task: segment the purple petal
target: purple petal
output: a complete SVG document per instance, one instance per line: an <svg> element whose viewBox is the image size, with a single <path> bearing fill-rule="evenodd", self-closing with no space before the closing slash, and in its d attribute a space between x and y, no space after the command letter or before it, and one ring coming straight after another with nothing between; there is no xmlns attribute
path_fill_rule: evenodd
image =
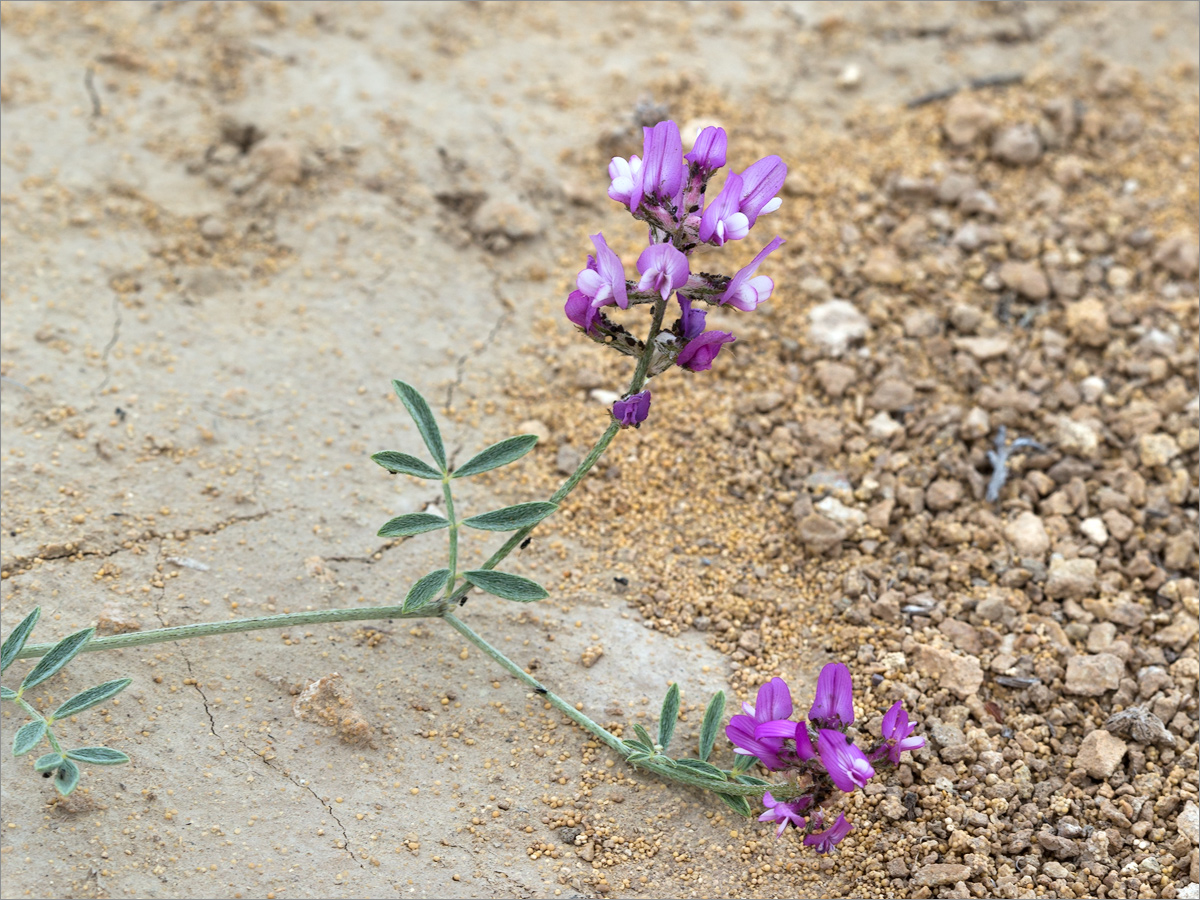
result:
<svg viewBox="0 0 1200 900"><path fill-rule="evenodd" d="M777 749L759 740L754 737L754 729L757 723L750 716L734 715L726 728L726 736L737 749L735 752L741 752L747 755L754 755L766 766L771 769L782 769L783 765L777 753Z"/></svg>
<svg viewBox="0 0 1200 900"><path fill-rule="evenodd" d="M698 234L699 240L705 243L712 242L720 247L725 241L724 230L718 235L718 226L724 221L740 212L740 200L743 187L742 175L730 172L721 191L704 211Z"/></svg>
<svg viewBox="0 0 1200 900"><path fill-rule="evenodd" d="M700 335L704 330L707 311L693 309L691 299L680 293L677 297L681 310L680 323L683 340L691 341ZM753 714L753 708L744 702L743 706L751 714Z"/></svg>
<svg viewBox="0 0 1200 900"><path fill-rule="evenodd" d="M884 716L881 725L881 733L884 738L891 740L901 740L911 732L906 730L908 724L907 715L900 700L892 705Z"/></svg>
<svg viewBox="0 0 1200 900"><path fill-rule="evenodd" d="M737 340L731 333L715 331L709 331L703 333L687 344L679 354L676 361L678 365L691 371L705 371L711 369L712 363L723 345Z"/></svg>
<svg viewBox="0 0 1200 900"><path fill-rule="evenodd" d="M814 702L810 710L809 718L820 726L829 727L850 725L854 719L852 700L852 679L848 669L843 663L831 663L824 667L819 676Z"/></svg>
<svg viewBox="0 0 1200 900"><path fill-rule="evenodd" d="M619 307L625 310L628 306L627 289L623 265L618 255L608 247L602 233L590 236L597 252L596 259L596 273ZM586 292L587 288L580 284L580 289ZM584 278L584 273L580 273L580 278Z"/></svg>
<svg viewBox="0 0 1200 900"><path fill-rule="evenodd" d="M875 774L874 770L866 756L859 748L849 742L843 733L829 729L822 729L818 736L818 752L822 763L834 784L843 792L849 793L862 786Z"/></svg>
<svg viewBox="0 0 1200 900"><path fill-rule="evenodd" d="M797 739L797 724L788 720L775 720L767 722L760 723L755 727L754 734L755 738L759 740L770 738Z"/></svg>
<svg viewBox="0 0 1200 900"><path fill-rule="evenodd" d="M637 265L638 270L643 276L638 285L638 290L659 292L665 301L670 293L687 283L690 274L687 257L668 242L649 246L640 254Z"/></svg>
<svg viewBox="0 0 1200 900"><path fill-rule="evenodd" d="M723 128L713 126L708 126L701 131L694 142L693 149L684 158L701 169L710 172L722 167L726 164L727 142L727 136Z"/></svg>
<svg viewBox="0 0 1200 900"><path fill-rule="evenodd" d="M652 128L644 128L644 148L641 172L630 198L630 208L636 212L644 197L655 199L671 199L679 192L683 177L682 142L677 126L673 121L667 120L657 124Z"/></svg>
<svg viewBox="0 0 1200 900"><path fill-rule="evenodd" d="M586 331L590 332L599 313L597 308L592 305L591 300L584 292L577 290L570 293L564 306L564 310L569 320L576 325Z"/></svg>
<svg viewBox="0 0 1200 900"><path fill-rule="evenodd" d="M804 845L816 848L819 853L828 853L849 834L853 827L845 818L844 814L839 814L838 818L832 826L825 831L808 835L804 838Z"/></svg>
<svg viewBox="0 0 1200 900"><path fill-rule="evenodd" d="M767 297L760 299L757 290L746 291L747 283L752 277L765 258L785 243L784 239L777 236L761 250L749 264L741 269L734 275L725 291L718 299L719 304L729 303L740 309L751 311Z"/></svg>
<svg viewBox="0 0 1200 900"><path fill-rule="evenodd" d="M792 715L793 707L790 691L787 684L780 678L776 677L761 685L757 692L755 707L757 720L761 722L779 719L788 719Z"/></svg>
<svg viewBox="0 0 1200 900"><path fill-rule="evenodd" d="M615 402L613 408L613 416L622 427L637 426L647 418L651 399L651 392L647 390L632 395L627 398Z"/></svg>
<svg viewBox="0 0 1200 900"><path fill-rule="evenodd" d="M806 722L799 722L796 728L795 735L796 749L798 757L803 761L814 758L817 754L812 742L812 738Z"/></svg>
<svg viewBox="0 0 1200 900"><path fill-rule="evenodd" d="M750 226L753 226L757 218L772 202L781 189L786 178L787 167L778 156L768 156L747 168L743 174L743 186L741 191L739 209L749 220ZM770 209L779 208L777 204Z"/></svg>

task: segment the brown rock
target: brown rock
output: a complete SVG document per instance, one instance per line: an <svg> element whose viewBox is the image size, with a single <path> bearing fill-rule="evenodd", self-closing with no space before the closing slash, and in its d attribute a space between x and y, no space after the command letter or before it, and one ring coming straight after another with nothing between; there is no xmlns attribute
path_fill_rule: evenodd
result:
<svg viewBox="0 0 1200 900"><path fill-rule="evenodd" d="M1035 301L1045 300L1050 294L1049 283L1040 265L1036 262L1022 262L1011 260L1004 263L999 270L999 276L1004 285L1022 296Z"/></svg>
<svg viewBox="0 0 1200 900"><path fill-rule="evenodd" d="M1175 439L1172 435L1164 433L1144 434L1138 440L1139 458L1144 466L1151 467L1166 465L1180 453L1180 449Z"/></svg>
<svg viewBox="0 0 1200 900"><path fill-rule="evenodd" d="M981 103L969 94L961 93L954 96L947 106L943 127L951 143L960 146L971 144L997 124L1000 118L999 113L991 107Z"/></svg>
<svg viewBox="0 0 1200 900"><path fill-rule="evenodd" d="M1099 696L1118 687L1125 668L1124 664L1120 658L1110 653L1102 653L1091 656L1078 655L1068 660L1065 678L1064 691L1069 694L1088 696Z"/></svg>
<svg viewBox="0 0 1200 900"><path fill-rule="evenodd" d="M847 529L835 522L823 516L813 513L799 520L797 527L797 533L800 541L810 551L817 554L822 554L840 545L848 533Z"/></svg>
<svg viewBox="0 0 1200 900"><path fill-rule="evenodd" d="M1004 128L996 134L990 149L990 155L994 158L1011 165L1026 166L1036 163L1041 157L1043 150L1042 140L1035 127L1028 123L1021 123Z"/></svg>
<svg viewBox="0 0 1200 900"><path fill-rule="evenodd" d="M1097 298L1089 297L1067 306L1066 321L1068 330L1079 343L1092 347L1103 347L1108 343L1110 330L1109 318L1103 304Z"/></svg>
<svg viewBox="0 0 1200 900"><path fill-rule="evenodd" d="M913 655L915 667L923 673L938 680L940 686L952 691L962 699L966 699L976 694L983 681L983 672L977 657L959 654L947 649L926 645L920 645L915 650Z"/></svg>
<svg viewBox="0 0 1200 900"><path fill-rule="evenodd" d="M915 395L914 389L908 381L897 378L886 378L878 384L868 400L868 405L877 410L896 411L912 405Z"/></svg>
<svg viewBox="0 0 1200 900"><path fill-rule="evenodd" d="M1097 564L1094 559L1080 558L1068 560L1059 558L1051 561L1045 588L1046 595L1054 600L1066 598L1079 599L1090 595L1095 591Z"/></svg>
<svg viewBox="0 0 1200 900"><path fill-rule="evenodd" d="M1103 729L1097 729L1089 733L1084 739L1076 756L1075 764L1077 768L1083 768L1093 779L1104 780L1112 776L1127 752L1127 745L1125 741Z"/></svg>
<svg viewBox="0 0 1200 900"><path fill-rule="evenodd" d="M935 511L942 511L952 509L958 505L964 494L962 483L954 479L937 479L926 488L925 503L928 508Z"/></svg>
<svg viewBox="0 0 1200 900"><path fill-rule="evenodd" d="M1004 528L1004 536L1012 543L1017 555L1022 558L1041 558L1050 549L1050 539L1041 518L1031 511L1024 511Z"/></svg>
<svg viewBox="0 0 1200 900"><path fill-rule="evenodd" d="M1189 231L1181 231L1163 241L1154 254L1154 262L1173 274L1183 278L1194 277L1197 273L1200 262L1200 251L1195 234Z"/></svg>
<svg viewBox="0 0 1200 900"><path fill-rule="evenodd" d="M815 370L817 379L824 391L832 398L836 399L842 397L846 391L858 378L857 372L853 366L825 360L817 362Z"/></svg>
<svg viewBox="0 0 1200 900"><path fill-rule="evenodd" d="M899 257L895 250L888 246L879 246L871 249L862 269L862 276L872 283L883 285L900 285L904 280L904 270Z"/></svg>
<svg viewBox="0 0 1200 900"><path fill-rule="evenodd" d="M912 874L912 883L918 886L934 887L955 884L960 881L966 881L972 874L971 867L963 864L949 863L934 863L917 868Z"/></svg>
<svg viewBox="0 0 1200 900"><path fill-rule="evenodd" d="M301 146L296 142L284 139L266 139L254 145L250 154L251 161L263 172L269 180L278 184L299 184L303 175L303 156Z"/></svg>

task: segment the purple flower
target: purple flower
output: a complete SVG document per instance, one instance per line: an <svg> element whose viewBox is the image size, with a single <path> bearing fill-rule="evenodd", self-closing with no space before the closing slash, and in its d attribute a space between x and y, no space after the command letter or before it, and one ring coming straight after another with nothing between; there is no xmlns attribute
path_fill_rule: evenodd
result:
<svg viewBox="0 0 1200 900"><path fill-rule="evenodd" d="M615 402L612 410L614 418L623 427L637 426L647 418L651 400L651 394L650 390L645 390Z"/></svg>
<svg viewBox="0 0 1200 900"><path fill-rule="evenodd" d="M848 669L843 663L831 663L824 666L819 676L814 701L808 717L819 729L844 727L852 723L854 719L852 700L852 680Z"/></svg>
<svg viewBox="0 0 1200 900"><path fill-rule="evenodd" d="M760 723L780 719L788 719L792 715L793 705L789 687L781 678L775 677L759 687L754 706L744 701L742 707L744 712Z"/></svg>
<svg viewBox="0 0 1200 900"><path fill-rule="evenodd" d="M704 330L707 311L693 309L691 299L682 294L678 294L677 298L681 309L680 324L683 340L690 341L698 337Z"/></svg>
<svg viewBox="0 0 1200 900"><path fill-rule="evenodd" d="M678 355L676 362L683 368L693 371L703 371L711 369L713 360L718 354L724 344L733 342L737 339L730 333L718 331L708 331L701 334L689 342Z"/></svg>
<svg viewBox="0 0 1200 900"><path fill-rule="evenodd" d="M790 691L786 683L781 678L774 678L759 687L755 704L743 703L744 715L734 715L726 729L726 735L735 746L735 753L755 756L770 769L781 769L785 766L779 756L785 739L794 735L761 739L757 735L758 728L775 720L786 720L791 716L793 709Z"/></svg>
<svg viewBox="0 0 1200 900"><path fill-rule="evenodd" d="M897 701L884 715L881 726L881 732L887 743L887 753L893 765L899 765L901 753L918 749L926 745L923 737L910 737L916 726L909 723L908 713L903 709L902 701Z"/></svg>
<svg viewBox="0 0 1200 900"><path fill-rule="evenodd" d="M598 308L592 306L590 298L581 291L577 290L569 294L564 310L569 320L586 332L591 333L599 313Z"/></svg>
<svg viewBox="0 0 1200 900"><path fill-rule="evenodd" d="M614 157L609 164L608 171L612 183L607 191L610 198L622 203L628 207L642 168L642 161L636 154L627 159Z"/></svg>
<svg viewBox="0 0 1200 900"><path fill-rule="evenodd" d="M734 753L738 755L756 756L767 769L780 770L786 767L779 755L783 744L783 739L769 739L759 740L754 736L758 725L751 715L733 715L726 728L726 736L735 747Z"/></svg>
<svg viewBox="0 0 1200 900"><path fill-rule="evenodd" d="M686 256L669 243L658 243L647 247L640 255L637 264L638 271L643 275L636 288L640 291L651 291L660 293L664 302L671 292L686 284L690 274Z"/></svg>
<svg viewBox="0 0 1200 900"><path fill-rule="evenodd" d="M577 287L589 300L591 306L598 308L602 306L615 304L624 309L628 307L627 287L625 279L623 264L617 254L608 247L601 232L590 237L597 251L595 259L589 256L588 265L577 277Z"/></svg>
<svg viewBox="0 0 1200 900"><path fill-rule="evenodd" d="M788 824L791 824L798 829L803 828L805 823L804 819L799 812L806 807L810 801L807 797L791 801L776 801L770 792L765 792L763 799L763 803L767 811L760 815L758 821L778 821L777 838L781 837Z"/></svg>
<svg viewBox="0 0 1200 900"><path fill-rule="evenodd" d="M629 201L630 209L636 212L645 197L653 203L673 201L679 193L683 179L682 142L678 127L673 121L667 120L657 124L652 128L644 128L644 149L640 173L635 180Z"/></svg>
<svg viewBox="0 0 1200 900"><path fill-rule="evenodd" d="M759 215L775 211L781 206L782 201L776 196L783 185L787 172L787 167L778 156L768 156L747 168L742 174L742 182L739 210L748 220L748 227L753 227Z"/></svg>
<svg viewBox="0 0 1200 900"><path fill-rule="evenodd" d="M727 135L722 128L714 126L708 126L701 131L693 144L693 148L684 158L698 170L706 175L724 166L726 162L727 142Z"/></svg>
<svg viewBox="0 0 1200 900"><path fill-rule="evenodd" d="M730 172L722 189L715 200L705 209L699 226L698 235L700 242L711 243L719 247L729 240L740 240L748 234L750 225L748 217L739 210L743 188L743 179L741 175Z"/></svg>
<svg viewBox="0 0 1200 900"><path fill-rule="evenodd" d="M814 847L820 854L828 853L849 834L853 827L845 818L844 814L839 814L838 818L832 826L824 832L809 834L804 839L805 846Z"/></svg>
<svg viewBox="0 0 1200 900"><path fill-rule="evenodd" d="M774 285L772 279L766 276L753 276L764 259L786 241L777 236L746 266L741 269L734 275L725 291L718 299L719 304L727 304L744 311L752 311L760 304L770 298Z"/></svg>
<svg viewBox="0 0 1200 900"><path fill-rule="evenodd" d="M850 742L843 733L829 729L821 729L818 735L818 752L822 763L834 784L843 792L850 793L859 787L863 787L876 773L863 751Z"/></svg>

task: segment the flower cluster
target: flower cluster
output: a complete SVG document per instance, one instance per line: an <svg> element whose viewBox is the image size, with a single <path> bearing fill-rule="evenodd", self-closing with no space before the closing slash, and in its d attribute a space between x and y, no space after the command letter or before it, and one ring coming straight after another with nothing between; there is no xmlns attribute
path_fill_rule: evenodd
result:
<svg viewBox="0 0 1200 900"><path fill-rule="evenodd" d="M652 334L647 378L661 373L674 365L693 372L708 370L723 346L736 340L732 333L706 329L706 311L695 307L699 303L751 311L770 297L775 285L769 277L756 275L757 269L784 241L777 236L732 277L692 271L689 258L702 244L716 247L745 238L760 216L778 210L787 167L778 156L767 156L739 173L730 171L718 196L705 207L705 195L709 179L726 164L727 136L722 128L710 126L700 131L690 152L684 156L679 128L670 120L645 129L643 157L614 158L609 165L609 195L649 226L648 245L637 259L638 281L627 280L624 265L600 232L591 237L596 253L590 257L565 305L566 316L591 338L629 355L642 357L648 346L603 314L604 307L628 308L632 304L654 304L658 322L673 292L679 307L679 317L671 327ZM623 425L638 425L648 414L650 391L642 391L618 402L613 415Z"/></svg>
<svg viewBox="0 0 1200 900"><path fill-rule="evenodd" d="M778 822L777 837L790 825L805 832L804 843L825 854L848 835L852 827L841 813L827 828L822 807L835 796L834 790L849 793L865 785L876 774L875 765L899 765L901 753L924 747L925 739L911 736L915 728L899 700L886 712L881 725L882 739L866 752L855 745L846 732L854 720L851 674L842 663L831 663L822 669L807 720L791 721L793 706L790 691L783 679L775 678L760 687L754 705L743 703L744 715L733 715L725 732L739 755L754 757L769 770L795 772L797 784L807 789L795 800L777 801L768 791L762 800L766 809L759 820Z"/></svg>

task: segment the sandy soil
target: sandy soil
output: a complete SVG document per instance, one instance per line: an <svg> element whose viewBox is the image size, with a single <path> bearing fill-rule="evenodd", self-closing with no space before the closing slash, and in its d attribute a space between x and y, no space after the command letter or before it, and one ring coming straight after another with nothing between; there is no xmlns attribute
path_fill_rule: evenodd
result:
<svg viewBox="0 0 1200 900"><path fill-rule="evenodd" d="M128 751L131 766L88 771L66 802L22 760L4 762L1 846L4 897L715 896L1196 896L1196 514L1196 4L552 3L3 3L0 61L4 632L40 603L43 641L94 623L141 628L314 608L391 602L442 559L436 538L387 543L373 535L383 520L439 500L424 483L386 476L367 456L420 443L388 381L398 376L420 387L447 419L447 445L459 461L532 420L548 434L513 485L482 477L462 497L469 512L537 496L605 425L591 390L621 384L621 365L573 334L560 305L598 227L626 254L638 238L605 197L607 157L638 152L643 121L722 122L739 165L776 152L794 168L775 228L791 240L775 271L778 294L709 377L656 382L655 420L620 442L594 483L521 554L515 568L555 587L551 601L526 609L480 596L465 608L473 625L602 722L650 721L669 681L684 687L684 738L715 689L740 698L778 672L803 686L829 658L845 658L879 689L863 700L866 719L899 695L914 702L932 742L895 785L855 800L860 830L836 857L820 858L700 796L624 769L437 622L322 626L82 657L37 696L44 708L103 678L133 677L121 699L77 718L71 736ZM1171 749L1133 740L1104 777L1070 766L1110 712L1139 703L1170 714ZM999 423L1054 446L1010 484L1000 508L982 500L986 450ZM838 363L810 330L809 312L832 296L851 298L870 322L864 345ZM300 688L335 671L354 698L351 724L292 712ZM1043 123L1038 157L1005 165L993 137L1024 119ZM700 489L672 465L685 447L723 493L719 511L678 506ZM935 671L949 653L981 660L989 681L976 697ZM987 587L1021 595L1002 624L1032 642L1014 647L977 609ZM1098 658L1121 669L1109 691L1074 692L1071 659ZM948 171L974 176L1000 211L938 199ZM975 80L1017 75L957 95L966 140L954 146L950 99L904 103ZM1001 691L993 676L1035 671L1047 690ZM1078 592L1049 552L1101 574ZM923 590L945 608L927 616L898 611ZM1027 779L1011 804L981 790ZM990 697L1012 711L1004 726L979 711ZM1061 384L1102 377L1101 400ZM1029 270L1002 266L1032 260L1050 274L1044 291ZM1110 612L1124 601L1145 611L1132 626ZM950 241L968 220L1000 231ZM1040 535L1009 528L1024 512L1039 518ZM990 569L972 544L1013 563ZM4 740L21 724L6 706Z"/></svg>

